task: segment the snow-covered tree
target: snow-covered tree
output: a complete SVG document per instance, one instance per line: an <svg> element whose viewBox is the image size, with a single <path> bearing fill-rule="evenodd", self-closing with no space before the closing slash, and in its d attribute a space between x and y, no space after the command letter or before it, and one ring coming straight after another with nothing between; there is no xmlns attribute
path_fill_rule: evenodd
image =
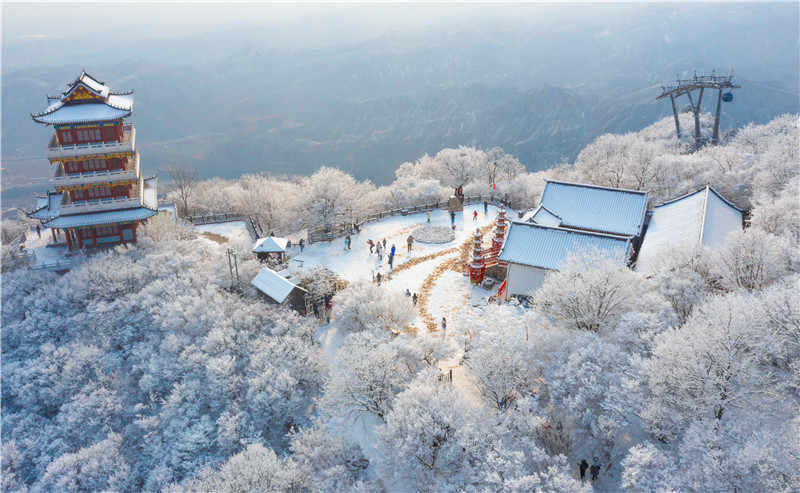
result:
<svg viewBox="0 0 800 493"><path fill-rule="evenodd" d="M346 420L345 424L351 424L366 415L372 415L384 421L396 395L401 392L411 376L409 369L398 357L397 350L388 343L388 336L371 332L361 332L348 335L340 348L338 365L326 384L321 404L328 414Z"/></svg>
<svg viewBox="0 0 800 493"><path fill-rule="evenodd" d="M335 300L336 325L348 331L354 332L368 330L399 333L406 326L412 322L416 314L410 298L400 293L388 291L370 282L363 281L350 283L347 288L336 295Z"/></svg>
<svg viewBox="0 0 800 493"><path fill-rule="evenodd" d="M559 270L546 275L544 283L534 296L535 304L542 313L561 326L581 330L602 331L612 327L619 321L619 317L635 303L639 283L639 279L631 270L602 252L589 251L572 254Z"/></svg>

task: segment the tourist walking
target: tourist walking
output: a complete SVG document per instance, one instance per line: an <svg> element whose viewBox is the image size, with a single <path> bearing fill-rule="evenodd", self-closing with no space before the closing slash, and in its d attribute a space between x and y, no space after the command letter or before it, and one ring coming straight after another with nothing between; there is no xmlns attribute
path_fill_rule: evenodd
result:
<svg viewBox="0 0 800 493"><path fill-rule="evenodd" d="M408 248L408 252L410 253L412 248L412 245L414 241L414 239L412 235L409 235L407 239Z"/></svg>
<svg viewBox="0 0 800 493"><path fill-rule="evenodd" d="M376 251L380 262L381 259L382 260L383 247L382 246L380 241L379 241L376 246Z"/></svg>
<svg viewBox="0 0 800 493"><path fill-rule="evenodd" d="M381 284L382 275L379 271L376 276L376 278L378 286L382 285Z"/></svg>
<svg viewBox="0 0 800 493"><path fill-rule="evenodd" d="M393 258L396 252L396 248L394 244L392 244L390 252L390 256Z"/></svg>
<svg viewBox="0 0 800 493"><path fill-rule="evenodd" d="M382 241L382 243L384 250L385 250L387 242L385 237Z"/></svg>
<svg viewBox="0 0 800 493"><path fill-rule="evenodd" d="M40 225L37 224L36 227L36 231L39 238L41 238L41 230Z"/></svg>
<svg viewBox="0 0 800 493"><path fill-rule="evenodd" d="M442 320L441 324L442 330L442 338L445 338L446 336L447 323L445 317L443 317Z"/></svg>
<svg viewBox="0 0 800 493"><path fill-rule="evenodd" d="M317 319L321 318L320 317L320 314L318 305L319 304L315 303L313 305L313 311L316 318Z"/></svg>
<svg viewBox="0 0 800 493"><path fill-rule="evenodd" d="M347 235L346 238L346 245L348 250L352 249L351 248L351 239L350 235Z"/></svg>
<svg viewBox="0 0 800 493"><path fill-rule="evenodd" d="M393 261L394 255L392 254L391 253L388 257L388 263L391 271L393 268Z"/></svg>
<svg viewBox="0 0 800 493"><path fill-rule="evenodd" d="M413 307L417 305L418 297L417 293L414 293L412 296Z"/></svg>
<svg viewBox="0 0 800 493"><path fill-rule="evenodd" d="M411 297L411 293L409 289L407 288L406 293L405 291L405 295L408 297Z"/></svg>
<svg viewBox="0 0 800 493"><path fill-rule="evenodd" d="M476 221L478 218L478 212L479 211L475 210L473 216L473 221Z"/></svg>
<svg viewBox="0 0 800 493"><path fill-rule="evenodd" d="M429 210L425 213L427 213L427 222L430 223L431 221L431 211Z"/></svg>
<svg viewBox="0 0 800 493"><path fill-rule="evenodd" d="M454 224L455 222L455 211L451 211L450 213L451 219L451 224Z"/></svg>
<svg viewBox="0 0 800 493"><path fill-rule="evenodd" d="M304 239L301 238L299 241L299 246L302 254L303 248L304 250L305 243Z"/></svg>
<svg viewBox="0 0 800 493"><path fill-rule="evenodd" d="M488 213L488 203L486 199L485 198L483 202L484 208L484 213Z"/></svg>
<svg viewBox="0 0 800 493"><path fill-rule="evenodd" d="M580 478L583 482L585 479L585 475L586 471L589 467L589 465L585 459L583 459L579 464L578 462L580 474Z"/></svg>
<svg viewBox="0 0 800 493"><path fill-rule="evenodd" d="M590 468L591 476L592 481L593 481L597 480L601 465L599 462L597 457L593 457L593 463Z"/></svg>
<svg viewBox="0 0 800 493"><path fill-rule="evenodd" d="M374 253L373 252L373 248L375 245L373 241L374 240L369 239L367 242L368 246L369 246L370 254Z"/></svg>

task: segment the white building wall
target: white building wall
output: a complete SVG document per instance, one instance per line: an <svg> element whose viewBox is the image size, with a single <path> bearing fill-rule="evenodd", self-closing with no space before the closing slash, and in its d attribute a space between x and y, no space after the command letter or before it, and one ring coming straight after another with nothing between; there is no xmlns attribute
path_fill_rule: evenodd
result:
<svg viewBox="0 0 800 493"><path fill-rule="evenodd" d="M527 295L531 294L540 288L548 271L544 269L517 264L509 263L506 284L506 295L505 299L507 300L513 295Z"/></svg>

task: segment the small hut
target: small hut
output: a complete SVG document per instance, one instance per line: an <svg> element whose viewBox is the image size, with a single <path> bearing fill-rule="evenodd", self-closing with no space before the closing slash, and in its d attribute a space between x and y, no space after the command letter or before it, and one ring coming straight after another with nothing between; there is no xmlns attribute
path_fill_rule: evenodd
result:
<svg viewBox="0 0 800 493"><path fill-rule="evenodd" d="M259 273L251 282L268 300L278 304L285 304L299 313L305 314L305 305L304 296L308 294L307 291L269 268L264 268Z"/></svg>
<svg viewBox="0 0 800 493"><path fill-rule="evenodd" d="M269 259L276 259L282 262L285 260L285 256L288 240L289 239L270 236L258 239L253 247L252 252L255 253L260 261L265 261Z"/></svg>

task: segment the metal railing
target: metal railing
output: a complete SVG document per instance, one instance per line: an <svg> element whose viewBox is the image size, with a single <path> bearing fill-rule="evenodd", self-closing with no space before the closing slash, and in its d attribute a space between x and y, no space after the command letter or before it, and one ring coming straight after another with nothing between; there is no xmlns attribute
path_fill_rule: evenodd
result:
<svg viewBox="0 0 800 493"><path fill-rule="evenodd" d="M133 152L135 148L135 143L136 131L132 123L125 123L123 126L123 140L120 142L115 141L101 142L91 142L75 144L62 144L58 142L57 135L54 133L49 142L47 157L52 158L76 157L82 155L94 153Z"/></svg>
<svg viewBox="0 0 800 493"><path fill-rule="evenodd" d="M60 187L75 185L83 185L97 183L119 181L127 179L136 179L139 174L139 159L137 155L132 163L128 163L125 168L118 170L107 170L88 172L73 174L66 174L62 166L59 166L55 173L53 181L55 186Z"/></svg>

